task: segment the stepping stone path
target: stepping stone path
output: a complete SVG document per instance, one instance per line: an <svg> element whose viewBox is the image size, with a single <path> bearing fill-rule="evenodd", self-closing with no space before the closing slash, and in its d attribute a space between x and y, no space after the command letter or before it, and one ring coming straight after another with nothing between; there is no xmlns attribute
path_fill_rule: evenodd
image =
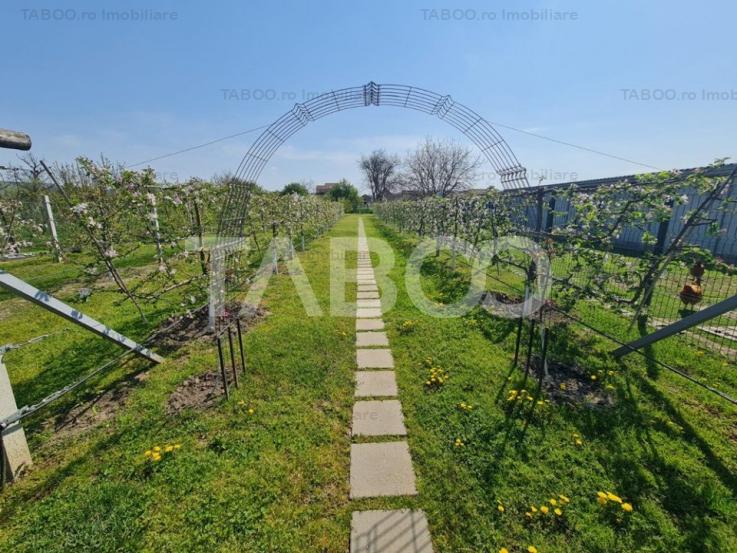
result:
<svg viewBox="0 0 737 553"><path fill-rule="evenodd" d="M358 230L358 265L356 271L357 292L356 309L356 386L352 425L352 436L364 438L362 443L353 443L351 447L350 474L350 498L356 500L363 498L418 495L408 442L399 438L407 434L398 394L393 358L383 320L380 296L372 266L363 220L359 217ZM376 511L355 511L352 517L350 547L351 553L434 553L426 516L422 510L399 509ZM380 441L365 441L372 438Z"/></svg>

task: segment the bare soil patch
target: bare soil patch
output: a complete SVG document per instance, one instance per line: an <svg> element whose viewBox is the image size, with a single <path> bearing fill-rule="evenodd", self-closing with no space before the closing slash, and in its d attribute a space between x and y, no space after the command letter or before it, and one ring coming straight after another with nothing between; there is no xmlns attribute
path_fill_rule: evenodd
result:
<svg viewBox="0 0 737 553"><path fill-rule="evenodd" d="M193 376L181 383L169 397L167 408L167 414L177 414L187 409L204 409L214 404L224 394L222 377L218 370L214 370L200 375Z"/></svg>

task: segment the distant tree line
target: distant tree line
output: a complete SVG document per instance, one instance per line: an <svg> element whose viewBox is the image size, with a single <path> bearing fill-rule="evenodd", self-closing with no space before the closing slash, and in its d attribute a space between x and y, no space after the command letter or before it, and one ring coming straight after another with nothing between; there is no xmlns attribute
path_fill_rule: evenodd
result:
<svg viewBox="0 0 737 553"><path fill-rule="evenodd" d="M404 159L380 149L373 151L370 155L362 157L359 164L374 201L382 201L399 192L406 191L417 197L425 197L434 196L445 197L453 193L469 189L477 179L477 171L480 165L480 158L474 155L470 149L455 143L427 138L415 151L408 153Z"/></svg>

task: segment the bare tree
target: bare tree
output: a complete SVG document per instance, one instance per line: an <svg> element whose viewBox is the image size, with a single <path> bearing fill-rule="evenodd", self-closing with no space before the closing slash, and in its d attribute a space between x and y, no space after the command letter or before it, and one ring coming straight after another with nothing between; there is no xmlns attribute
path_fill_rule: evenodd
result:
<svg viewBox="0 0 737 553"><path fill-rule="evenodd" d="M426 138L425 142L414 152L409 155L405 163L406 169L403 186L408 190L416 192L423 196L444 196L470 188L476 177L476 171L480 163L478 157L473 157L471 150L461 145L451 142L436 141L431 138Z"/></svg>
<svg viewBox="0 0 737 553"><path fill-rule="evenodd" d="M359 164L370 188L373 201L382 201L397 185L397 175L400 164L400 160L397 156L387 154L383 149L373 151L368 157L362 157Z"/></svg>

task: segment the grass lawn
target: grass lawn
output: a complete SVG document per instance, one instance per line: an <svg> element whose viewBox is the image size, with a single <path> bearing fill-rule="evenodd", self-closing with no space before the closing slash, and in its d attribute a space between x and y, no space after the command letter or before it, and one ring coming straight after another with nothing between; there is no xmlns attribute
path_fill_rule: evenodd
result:
<svg viewBox="0 0 737 553"><path fill-rule="evenodd" d="M325 315L308 319L288 275L274 276L263 299L268 314L245 335L249 370L228 402L168 415L167 398L186 379L216 367L215 350L209 341L192 343L174 353L136 384L115 416L84 433L59 438L35 419L28 425L35 467L0 496L0 551L147 551L346 552L351 513L356 510L410 507L425 509L437 553L495 553L504 546L512 553L535 546L539 552L737 551L737 409L671 374L645 366L638 356L619 366L604 355L613 346L569 325L555 331L554 354L577 360L612 387L613 406L601 408L547 404L534 410L508 398L510 389L533 391L533 383L523 384L521 371L511 372L515 322L496 319L479 311L458 319L437 319L421 314L403 289L405 262L415 242L364 215L366 234L388 241L397 255L389 276L398 288L397 304L386 316L419 491L418 497L348 500L351 408L353 404L354 320L329 316L329 236L356 236L358 216L345 216L327 236L317 240L298 256ZM69 330L5 356L21 404L36 399L95 365L87 360L87 351L101 340ZM8 296L0 297L0 343L15 342L57 330L51 316ZM62 290L80 277L70 268L34 259L6 268L45 287ZM145 335L130 305L114 308L114 298L100 293L83 308L112 326L139 338ZM442 260L429 263L424 278L425 293L439 300L451 298L465 278L448 272ZM721 360L692 350L673 348L664 355L684 356L683 362L699 361L703 372L727 374ZM143 457L146 449L178 443L182 446L156 465ZM430 390L425 384L431 367L442 367L451 377L441 388ZM634 507L630 514L612 499L600 506L597 491L612 492ZM102 388L125 374L122 368L94 385ZM115 348L102 345L94 361L104 360ZM172 306L162 304L152 314L160 320ZM409 332L400 328L408 320L415 322Z"/></svg>

